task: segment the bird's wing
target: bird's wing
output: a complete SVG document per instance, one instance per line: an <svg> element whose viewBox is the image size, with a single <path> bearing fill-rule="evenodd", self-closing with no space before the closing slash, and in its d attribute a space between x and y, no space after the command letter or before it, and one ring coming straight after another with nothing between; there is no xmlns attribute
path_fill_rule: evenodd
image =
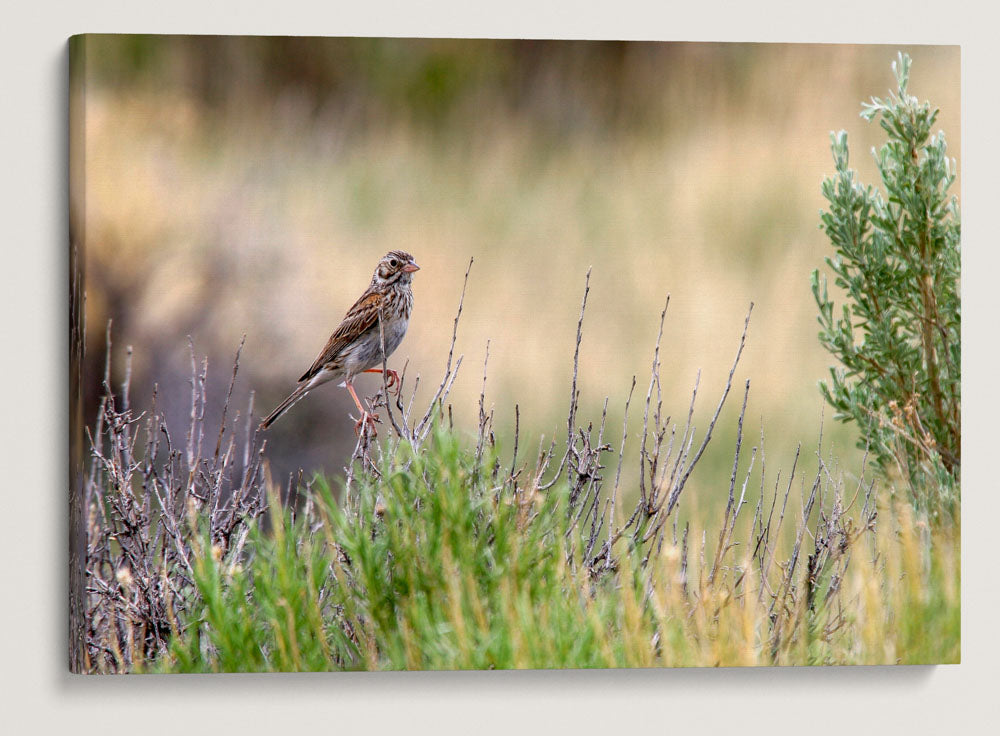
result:
<svg viewBox="0 0 1000 736"><path fill-rule="evenodd" d="M299 378L300 382L310 379L322 370L325 365L334 361L343 350L377 322L378 314L383 302L384 295L376 291L366 291L347 312L341 323L330 337L327 343L310 368Z"/></svg>

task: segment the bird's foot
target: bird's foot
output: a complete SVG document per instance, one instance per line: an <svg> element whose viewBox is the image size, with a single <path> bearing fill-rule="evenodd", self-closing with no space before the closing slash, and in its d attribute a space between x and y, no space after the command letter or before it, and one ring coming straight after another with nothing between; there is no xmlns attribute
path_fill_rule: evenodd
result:
<svg viewBox="0 0 1000 736"><path fill-rule="evenodd" d="M386 387L389 392L398 396L401 390L401 380L398 372L392 369L386 369L384 372L387 377L386 383ZM383 373L382 369L373 368L363 371L367 373ZM395 392L391 391L395 386Z"/></svg>
<svg viewBox="0 0 1000 736"><path fill-rule="evenodd" d="M360 435L362 431L366 432L370 432L373 437L377 436L376 423L380 423L381 421L378 416L367 412L363 411L361 417L356 421L354 429L356 435Z"/></svg>
<svg viewBox="0 0 1000 736"><path fill-rule="evenodd" d="M386 369L386 375L388 376L386 389L398 396L401 391L401 381L398 372L391 369ZM392 391L395 386L395 392Z"/></svg>

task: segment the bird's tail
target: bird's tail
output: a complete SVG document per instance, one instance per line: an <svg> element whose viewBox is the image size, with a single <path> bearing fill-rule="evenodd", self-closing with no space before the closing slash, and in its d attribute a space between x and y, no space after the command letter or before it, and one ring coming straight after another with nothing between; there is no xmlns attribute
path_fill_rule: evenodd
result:
<svg viewBox="0 0 1000 736"><path fill-rule="evenodd" d="M261 430L265 430L296 403L305 396L309 389L308 384L300 384L300 385L272 411L270 415L261 422L259 426Z"/></svg>

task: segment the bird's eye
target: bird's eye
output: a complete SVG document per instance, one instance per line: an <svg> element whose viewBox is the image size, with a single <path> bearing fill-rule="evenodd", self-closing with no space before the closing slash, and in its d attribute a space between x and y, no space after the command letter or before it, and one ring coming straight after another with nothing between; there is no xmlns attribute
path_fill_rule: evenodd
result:
<svg viewBox="0 0 1000 736"><path fill-rule="evenodd" d="M397 259L394 258L389 260L389 265L394 268L398 266L398 262Z"/></svg>

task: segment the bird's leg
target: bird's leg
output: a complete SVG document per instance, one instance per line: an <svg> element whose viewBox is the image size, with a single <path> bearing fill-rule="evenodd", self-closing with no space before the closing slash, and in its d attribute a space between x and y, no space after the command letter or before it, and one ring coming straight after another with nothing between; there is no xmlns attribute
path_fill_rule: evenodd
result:
<svg viewBox="0 0 1000 736"><path fill-rule="evenodd" d="M386 369L384 373L388 376L387 385L387 389L391 390L395 385L396 389L395 394L398 395L401 390L401 383L399 375L394 369ZM363 371L366 373L383 373L383 370L378 368L373 368Z"/></svg>
<svg viewBox="0 0 1000 736"><path fill-rule="evenodd" d="M378 417L366 411L360 401L350 381L346 381L345 385L352 397L361 415L355 425L355 433L359 434L361 427L367 423L371 428L373 435L377 435L375 428L375 423L379 421Z"/></svg>

